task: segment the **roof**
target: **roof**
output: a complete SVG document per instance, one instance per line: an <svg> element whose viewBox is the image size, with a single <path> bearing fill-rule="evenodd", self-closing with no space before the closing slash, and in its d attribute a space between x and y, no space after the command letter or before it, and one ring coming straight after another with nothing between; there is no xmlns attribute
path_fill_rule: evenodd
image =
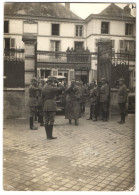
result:
<svg viewBox="0 0 139 195"><path fill-rule="evenodd" d="M63 5L60 3L45 3L47 2L34 3L28 2L30 3L24 2L25 3L20 2L20 3L15 2L13 3L5 3L4 6L4 14L20 15L27 16L27 15L32 16L41 16L49 18L60 18L76 20L84 20L78 16L71 11Z"/></svg>
<svg viewBox="0 0 139 195"><path fill-rule="evenodd" d="M126 9L127 10L129 11L126 11L113 3L111 3L111 4L98 14L92 14L87 17L86 20L87 21L93 18L101 18L99 19L103 18L108 19L125 20L135 20L135 16L134 18L129 12L131 12L127 9L130 9L127 4Z"/></svg>
<svg viewBox="0 0 139 195"><path fill-rule="evenodd" d="M118 16L119 17L120 16L133 17L130 13L125 13L123 9L113 3L112 3L102 11L98 14L100 15L107 16L116 16L114 17Z"/></svg>

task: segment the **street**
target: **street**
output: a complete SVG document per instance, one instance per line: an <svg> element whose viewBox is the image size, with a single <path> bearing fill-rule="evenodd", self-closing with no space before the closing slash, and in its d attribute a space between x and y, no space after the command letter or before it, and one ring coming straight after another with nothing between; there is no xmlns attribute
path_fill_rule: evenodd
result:
<svg viewBox="0 0 139 195"><path fill-rule="evenodd" d="M122 125L118 124L117 122L119 118L118 116L113 117L107 122L98 121L94 122L86 120L88 116L82 117L79 121L79 126L75 126L74 123L68 125L68 120L64 119L64 115L56 115L53 135L59 137L55 140L47 140L44 127L39 127L37 131L29 130L28 121L5 121L3 136L4 161L3 174L3 189L9 191L130 191L134 190L135 180L135 134L134 119L135 115L129 114L126 119L126 123Z"/></svg>

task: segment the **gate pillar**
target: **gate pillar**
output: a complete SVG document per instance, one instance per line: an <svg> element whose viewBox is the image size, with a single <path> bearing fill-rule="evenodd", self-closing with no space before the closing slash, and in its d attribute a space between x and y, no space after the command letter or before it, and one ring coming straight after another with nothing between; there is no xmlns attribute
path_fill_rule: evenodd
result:
<svg viewBox="0 0 139 195"><path fill-rule="evenodd" d="M36 61L37 57L36 59L37 55L36 53L37 37L35 35L31 35L25 34L27 35L23 35L22 40L24 42L25 46L25 52L24 69L25 91L25 117L28 117L29 116L29 112L28 101L29 97L28 90L31 80L32 77L37 76L37 68L36 64L37 60Z"/></svg>
<svg viewBox="0 0 139 195"><path fill-rule="evenodd" d="M22 40L25 44L25 60L24 64L25 63L24 65L25 69L24 67L25 75L25 85L29 85L30 83L31 78L35 76L36 76L36 45L37 37L32 35L23 35Z"/></svg>

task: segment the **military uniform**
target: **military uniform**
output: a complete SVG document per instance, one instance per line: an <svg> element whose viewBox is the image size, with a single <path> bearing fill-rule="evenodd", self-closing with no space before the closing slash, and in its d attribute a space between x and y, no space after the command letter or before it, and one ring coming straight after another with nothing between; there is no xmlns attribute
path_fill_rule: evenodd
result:
<svg viewBox="0 0 139 195"><path fill-rule="evenodd" d="M41 82L38 87L38 123L39 121L41 126L43 126L44 122L43 121L43 113L44 115L43 111L43 107L42 94L42 90L44 86L45 85L41 83L43 82Z"/></svg>
<svg viewBox="0 0 139 195"><path fill-rule="evenodd" d="M106 121L107 121L108 117L108 113L109 101L109 87L107 83L102 83L102 85L100 89L100 106L102 117L103 120ZM104 80L102 77L102 81L105 80L106 81L105 77Z"/></svg>
<svg viewBox="0 0 139 195"><path fill-rule="evenodd" d="M65 114L65 118L68 119L69 119L69 123L71 123L71 120L74 119L75 121L75 125L78 125L78 120L81 116L80 106L79 102L80 94L78 87L74 86L73 88L72 86L70 87L66 90L66 99Z"/></svg>
<svg viewBox="0 0 139 195"><path fill-rule="evenodd" d="M42 97L44 104L43 109L45 117L45 127L47 138L48 139L53 139L54 137L52 135L54 120L57 108L56 110L56 101L55 103L56 94L62 92L63 88L64 87L55 87L51 85L46 85L42 90ZM54 77L49 77L48 80L48 82L54 81Z"/></svg>
<svg viewBox="0 0 139 195"><path fill-rule="evenodd" d="M98 89L95 85L94 88L90 89L90 101L91 107L92 111L91 109L91 115L93 116L91 116L93 120L93 121L97 121L98 109L99 94L99 93Z"/></svg>
<svg viewBox="0 0 139 195"><path fill-rule="evenodd" d="M37 111L37 105L38 107L37 98L37 90L38 90L37 86L33 83L34 81L37 82L36 78L32 78L31 81L32 83L29 88L29 100L28 104L30 109L30 129L33 130L37 130L37 126L36 128L33 124L33 118L34 118Z"/></svg>
<svg viewBox="0 0 139 195"><path fill-rule="evenodd" d="M126 88L125 84L123 84L119 87L118 94L118 103L120 108L121 114L121 119L120 123L122 124L125 123L126 109L127 95L127 86Z"/></svg>

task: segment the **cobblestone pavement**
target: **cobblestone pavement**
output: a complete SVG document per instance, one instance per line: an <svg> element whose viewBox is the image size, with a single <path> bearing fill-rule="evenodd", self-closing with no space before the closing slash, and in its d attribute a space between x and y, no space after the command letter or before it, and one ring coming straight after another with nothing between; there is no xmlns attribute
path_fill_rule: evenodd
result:
<svg viewBox="0 0 139 195"><path fill-rule="evenodd" d="M74 126L74 124L69 125L67 120L62 115L56 116L56 118L53 135L59 138L55 140L47 140L44 128L40 126L38 131L33 131L29 130L28 124L22 124L14 122L10 123L10 125L6 121L3 134L4 142L3 150L4 148L3 179L4 190L19 191L124 191L133 190L135 182L135 173L134 160L135 156L134 154L135 150L134 115L128 115L127 122L123 125L117 124L117 118L113 118L108 122L101 122L103 121L94 122L86 120L87 116L80 119L79 126Z"/></svg>

